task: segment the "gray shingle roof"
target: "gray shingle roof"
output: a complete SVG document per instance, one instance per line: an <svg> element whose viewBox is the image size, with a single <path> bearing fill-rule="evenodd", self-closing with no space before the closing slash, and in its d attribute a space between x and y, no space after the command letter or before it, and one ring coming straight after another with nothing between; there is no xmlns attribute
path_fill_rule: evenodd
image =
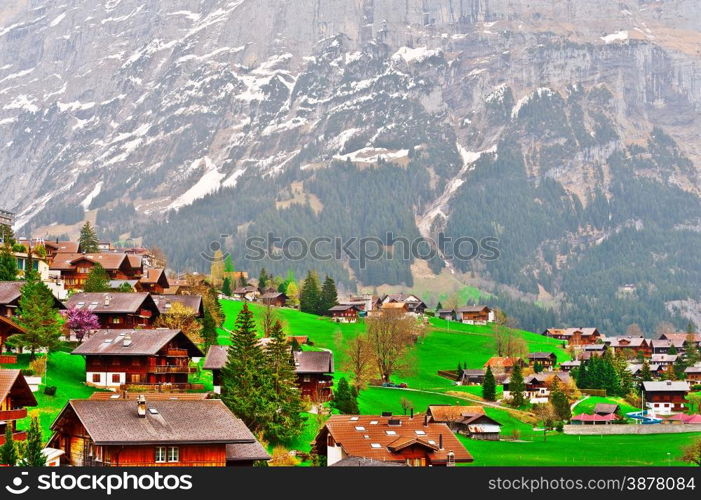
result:
<svg viewBox="0 0 701 500"><path fill-rule="evenodd" d="M227 444L226 447L226 460L235 462L242 461L249 461L270 460L270 456L263 446L257 441L253 443Z"/></svg>
<svg viewBox="0 0 701 500"><path fill-rule="evenodd" d="M688 383L684 381L647 381L643 382L645 392L667 392L665 391L674 392L688 392L690 389Z"/></svg>
<svg viewBox="0 0 701 500"><path fill-rule="evenodd" d="M219 400L199 400L157 401L147 402L148 409L144 418L137 415L137 402L129 400L71 400L52 426L54 430L69 407L74 411L88 433L97 445L141 444L163 444L226 443L255 443L256 439L243 422L239 419Z"/></svg>
<svg viewBox="0 0 701 500"><path fill-rule="evenodd" d="M209 347L204 363L203 368L209 370L213 370L222 369L226 365L228 354L228 346L213 345Z"/></svg>
<svg viewBox="0 0 701 500"><path fill-rule="evenodd" d="M152 330L98 330L75 349L71 354L82 355L140 356L156 354L173 339L180 337L180 341L187 344L190 356L202 356L203 354L195 344L184 334L180 330L160 329Z"/></svg>
<svg viewBox="0 0 701 500"><path fill-rule="evenodd" d="M296 372L299 373L334 373L334 362L333 353L329 351L295 351L294 356Z"/></svg>
<svg viewBox="0 0 701 500"><path fill-rule="evenodd" d="M0 305L4 305L9 304L13 302L19 298L21 293L21 288L25 282L21 281L0 281Z"/></svg>
<svg viewBox="0 0 701 500"><path fill-rule="evenodd" d="M130 293L108 292L106 293L77 293L70 297L66 302L66 306L69 308L88 309L94 313L136 313L146 303L153 300L148 292L136 293Z"/></svg>
<svg viewBox="0 0 701 500"><path fill-rule="evenodd" d="M202 297L198 295L152 295L151 296L161 314L165 314L169 312L171 306L168 304L179 303L199 314L202 309Z"/></svg>

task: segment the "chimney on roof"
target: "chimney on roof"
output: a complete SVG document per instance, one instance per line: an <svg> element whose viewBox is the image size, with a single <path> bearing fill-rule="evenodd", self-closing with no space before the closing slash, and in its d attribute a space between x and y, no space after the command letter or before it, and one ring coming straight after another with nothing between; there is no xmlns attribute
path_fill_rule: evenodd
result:
<svg viewBox="0 0 701 500"><path fill-rule="evenodd" d="M668 380L667 383L668 386L671 386L672 385L672 381L670 380Z"/></svg>
<svg viewBox="0 0 701 500"><path fill-rule="evenodd" d="M146 417L147 409L147 405L145 396L142 394L140 394L137 399L137 414L139 418L144 418Z"/></svg>
<svg viewBox="0 0 701 500"><path fill-rule="evenodd" d="M132 339L131 334L127 334L124 336L123 343L123 347L129 347L132 343Z"/></svg>
<svg viewBox="0 0 701 500"><path fill-rule="evenodd" d="M410 419L413 419L414 415L414 408L412 408L414 407L410 408Z"/></svg>
<svg viewBox="0 0 701 500"><path fill-rule="evenodd" d="M442 450L443 450L443 435L441 432L439 435L439 449Z"/></svg>
<svg viewBox="0 0 701 500"><path fill-rule="evenodd" d="M106 294L104 298L104 306L109 308L111 300L111 296L108 294Z"/></svg>
<svg viewBox="0 0 701 500"><path fill-rule="evenodd" d="M424 417L424 421L423 425L426 426L428 426L428 414L425 414Z"/></svg>

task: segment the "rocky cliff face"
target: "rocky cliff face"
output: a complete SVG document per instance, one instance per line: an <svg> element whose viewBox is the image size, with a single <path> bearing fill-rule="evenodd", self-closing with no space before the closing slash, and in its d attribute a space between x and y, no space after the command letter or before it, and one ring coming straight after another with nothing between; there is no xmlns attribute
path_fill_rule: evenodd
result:
<svg viewBox="0 0 701 500"><path fill-rule="evenodd" d="M192 256L206 241L247 228L253 232L288 227L292 212L302 234L372 232L373 222L358 225L338 223L373 203L381 214L397 210L397 216L380 224L403 234L433 235L437 230L503 235L508 256L496 265L453 265L452 272L480 271L495 281L534 295L544 287L552 297L563 294L580 258L632 225L679 227L672 240L688 242L698 236L701 142L698 135L701 101L701 16L694 0L635 1L465 0L195 0L158 1L110 0L100 2L31 0L0 8L0 205L20 212L20 223L42 235L72 230L85 217L95 217L112 236L148 236L180 249L171 257L178 266L204 266ZM406 182L406 197L352 205L369 193L360 191L341 208L332 182L370 168L378 183ZM413 282L408 263L393 273L349 266L328 271L367 284ZM536 214L518 221L480 198L480 185L505 193L504 201ZM698 262L674 261L666 269L698 272ZM434 273L454 264L445 256L430 263ZM664 198L670 215L665 220L652 205ZM181 231L201 217L197 230ZM689 298L680 287L677 300ZM649 201L647 193L663 193Z"/></svg>

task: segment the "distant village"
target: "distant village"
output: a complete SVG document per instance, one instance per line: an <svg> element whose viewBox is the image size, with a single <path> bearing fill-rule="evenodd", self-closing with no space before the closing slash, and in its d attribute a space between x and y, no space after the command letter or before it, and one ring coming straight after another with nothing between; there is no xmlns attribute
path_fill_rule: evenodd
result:
<svg viewBox="0 0 701 500"><path fill-rule="evenodd" d="M605 335L594 326L549 328L540 335L554 350L532 351L509 323L507 313L477 304L430 308L419 296L409 293L339 295L331 278L322 281L311 271L303 282L262 273L257 279L234 269L230 259L213 263L211 275L174 275L167 271L166 249L119 248L99 240L90 224L84 225L79 242L16 238L11 229L11 214L0 211L0 463L8 465L83 466L252 466L286 461L274 455L275 443L297 439L305 413L318 420L308 461L315 466L450 466L473 462L469 440L496 441L506 438L491 406L532 414L544 430L563 433L624 432L645 424L674 432L701 430L699 398L701 388L700 333L662 331L656 338ZM362 414L356 398L366 385L411 391L391 367L369 373L368 366L394 363L424 336L428 326L450 330L464 324L494 336L492 356L481 366L443 366L434 373L456 387L476 386L475 398L462 405L430 404L421 413L410 407L401 413ZM314 346L315 331L286 333L279 312L300 311L340 325L364 325L367 335L344 346L343 378L337 378L338 353ZM63 369L46 362L55 353L65 354L61 359L80 361L80 387L44 426L32 413L69 389L47 383L47 371ZM580 400L614 395L626 404L598 404L589 411L577 411ZM228 319L221 304L237 303L237 315ZM263 311L259 325L251 310Z"/></svg>

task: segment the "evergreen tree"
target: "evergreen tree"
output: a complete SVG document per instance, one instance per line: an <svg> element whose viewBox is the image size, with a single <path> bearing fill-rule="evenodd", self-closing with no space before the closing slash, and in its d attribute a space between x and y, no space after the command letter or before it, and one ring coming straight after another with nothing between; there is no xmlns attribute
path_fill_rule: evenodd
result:
<svg viewBox="0 0 701 500"><path fill-rule="evenodd" d="M202 320L202 337L204 341L206 349L213 345L217 344L217 326L215 321L209 309L210 308L205 307L204 312L204 316Z"/></svg>
<svg viewBox="0 0 701 500"><path fill-rule="evenodd" d="M259 279L258 287L261 292L264 292L268 285L271 278L267 273L265 269L266 268L262 268L260 272Z"/></svg>
<svg viewBox="0 0 701 500"><path fill-rule="evenodd" d="M324 282L321 290L319 311L318 313L322 315L327 314L328 310L338 304L338 296L336 286L334 281L331 277L327 275Z"/></svg>
<svg viewBox="0 0 701 500"><path fill-rule="evenodd" d="M320 290L318 277L315 271L309 271L304 281L300 294L300 311L313 314L318 314L320 306Z"/></svg>
<svg viewBox="0 0 701 500"><path fill-rule="evenodd" d="M608 395L626 395L621 393L621 382L614 365L612 356L609 351L606 351L600 359L601 361L601 373L602 379L600 387L598 387L606 390Z"/></svg>
<svg viewBox="0 0 701 500"><path fill-rule="evenodd" d="M0 249L0 281L15 281L17 278L18 269L17 264L17 260L12 252L12 248L8 245L3 245Z"/></svg>
<svg viewBox="0 0 701 500"><path fill-rule="evenodd" d="M303 428L305 420L302 415L303 410L300 392L296 384L296 376L293 357L281 324L278 319L273 326L270 334L271 342L267 345L266 354L270 376L269 380L272 387L273 405L276 409L268 425L265 433L267 438L274 441L288 441L297 437Z"/></svg>
<svg viewBox="0 0 701 500"><path fill-rule="evenodd" d="M678 353L678 351L676 347L672 344L669 348L667 352L667 354L672 355L677 355Z"/></svg>
<svg viewBox="0 0 701 500"><path fill-rule="evenodd" d="M357 400L357 393L351 388L344 376L343 376L339 381L337 389L334 392L332 406L342 414L359 414L359 410Z"/></svg>
<svg viewBox="0 0 701 500"><path fill-rule="evenodd" d="M571 419L571 408L567 397L560 387L560 385L558 377L554 377L551 388L551 392L550 399L554 410L559 420L568 421Z"/></svg>
<svg viewBox="0 0 701 500"><path fill-rule="evenodd" d="M495 378L491 370L491 367L488 366L486 371L485 376L482 387L482 396L484 400L491 401L496 401L496 383Z"/></svg>
<svg viewBox="0 0 701 500"><path fill-rule="evenodd" d="M231 336L231 344L228 350L227 362L222 371L222 399L229 409L242 420L253 432L264 431L269 423L274 410L270 403L270 379L264 354L258 342L253 314L248 308L248 304L244 303L243 307L237 318Z"/></svg>
<svg viewBox="0 0 701 500"><path fill-rule="evenodd" d="M89 272L83 287L84 292L89 293L95 293L108 292L111 290L110 285L110 276L101 264L95 263L91 270Z"/></svg>
<svg viewBox="0 0 701 500"><path fill-rule="evenodd" d="M60 337L62 333L62 323L61 318L54 306L54 298L51 292L39 279L36 273L29 271L27 275L27 280L21 290L21 296L19 304L17 322L26 332L9 336L8 342L12 347L26 348L30 350L32 360L35 356L37 349L45 348L50 351L57 348L60 344Z"/></svg>
<svg viewBox="0 0 701 500"><path fill-rule="evenodd" d="M511 393L511 405L515 407L521 407L526 403L523 392L525 391L525 384L520 363L516 363L512 372L509 384L509 389Z"/></svg>
<svg viewBox="0 0 701 500"><path fill-rule="evenodd" d="M535 373L540 373L543 371L543 367L541 363L539 362L535 362L533 368Z"/></svg>
<svg viewBox="0 0 701 500"><path fill-rule="evenodd" d="M80 231L79 244L80 251L84 253L99 253L99 240L95 230L88 220L83 226Z"/></svg>
<svg viewBox="0 0 701 500"><path fill-rule="evenodd" d="M232 295L231 278L227 276L227 277L224 278L222 288L222 293L227 297L231 297Z"/></svg>
<svg viewBox="0 0 701 500"><path fill-rule="evenodd" d="M235 271L235 267L232 259L231 254L227 254L224 261L224 270L225 276L231 276Z"/></svg>
<svg viewBox="0 0 701 500"><path fill-rule="evenodd" d="M652 380L652 376L648 362L645 360L642 365L640 375L641 381L650 381Z"/></svg>
<svg viewBox="0 0 701 500"><path fill-rule="evenodd" d="M18 456L16 446L13 439L13 434L11 425L6 425L5 436L5 442L0 448L0 464L10 466L15 466L18 460Z"/></svg>
<svg viewBox="0 0 701 500"><path fill-rule="evenodd" d="M44 467L46 464L46 458L43 453L42 436L38 418L32 417L29 429L27 435L27 439L24 454L24 462L27 467Z"/></svg>
<svg viewBox="0 0 701 500"><path fill-rule="evenodd" d="M441 304L440 300L436 306L436 310L439 311L437 310L441 310L443 309L442 302Z"/></svg>
<svg viewBox="0 0 701 500"><path fill-rule="evenodd" d="M238 287L243 288L248 286L248 283L246 279L243 274L242 272L239 277L238 283Z"/></svg>

